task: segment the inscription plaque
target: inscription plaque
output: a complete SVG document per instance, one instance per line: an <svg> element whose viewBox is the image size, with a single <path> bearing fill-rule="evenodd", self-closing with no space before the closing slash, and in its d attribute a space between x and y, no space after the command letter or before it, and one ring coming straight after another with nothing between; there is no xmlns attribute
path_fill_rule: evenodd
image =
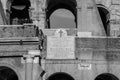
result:
<svg viewBox="0 0 120 80"><path fill-rule="evenodd" d="M78 65L78 69L81 70L91 70L91 66L92 68L91 64L81 63L79 64Z"/></svg>
<svg viewBox="0 0 120 80"><path fill-rule="evenodd" d="M64 32L66 32L61 30L59 31L55 31L58 33L55 33L55 36L48 36L47 39L47 59L74 59L75 57L74 52L75 54L75 48L74 50L75 44L75 40L73 36L67 36ZM64 35L61 34L63 33ZM58 35L59 34L61 35Z"/></svg>

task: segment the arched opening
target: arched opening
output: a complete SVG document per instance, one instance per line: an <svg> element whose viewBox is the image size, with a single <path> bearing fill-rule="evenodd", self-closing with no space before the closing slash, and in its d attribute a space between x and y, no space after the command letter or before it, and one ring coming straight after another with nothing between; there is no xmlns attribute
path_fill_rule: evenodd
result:
<svg viewBox="0 0 120 80"><path fill-rule="evenodd" d="M10 68L3 66L1 66L0 69L0 80L19 80L17 75L15 71Z"/></svg>
<svg viewBox="0 0 120 80"><path fill-rule="evenodd" d="M10 24L17 24L17 25L25 23L30 23L31 21L29 16L29 12L30 2L29 0L14 0L11 2L10 11Z"/></svg>
<svg viewBox="0 0 120 80"><path fill-rule="evenodd" d="M50 17L50 24L51 28L76 28L75 19L75 18L71 11L70 11L66 9L58 9L52 13Z"/></svg>
<svg viewBox="0 0 120 80"><path fill-rule="evenodd" d="M112 74L108 73L103 73L105 74L101 74L96 77L95 80L119 80L117 77Z"/></svg>
<svg viewBox="0 0 120 80"><path fill-rule="evenodd" d="M60 72L56 73L55 73L51 75L51 76L46 79L48 80L74 80L74 78L73 77L66 73Z"/></svg>
<svg viewBox="0 0 120 80"><path fill-rule="evenodd" d="M109 22L110 14L108 10L106 9L104 5L98 4L97 3L97 7L102 21L106 34L108 37L110 34L110 29Z"/></svg>
<svg viewBox="0 0 120 80"><path fill-rule="evenodd" d="M46 28L52 28L51 24L53 24L51 22L55 21L54 19L53 21L53 17L55 19L55 17L58 18L59 16L59 21L61 18L61 20L64 20L64 23L68 20L67 17L68 16L72 18L68 19L73 21L72 22L76 25L72 28L76 28L77 24L77 11L76 7L77 5L76 0L47 0L46 16L47 25ZM58 27L59 26L60 26L59 24L58 26L55 27L58 28L56 27L60 28L62 27ZM62 16L64 16L67 15L66 17L63 18ZM69 27L64 27L67 28L71 28ZM59 23L59 22L58 20L58 22L55 23ZM61 26L64 25L62 24L61 24ZM61 13L63 14L60 14ZM52 21L51 19L52 18Z"/></svg>

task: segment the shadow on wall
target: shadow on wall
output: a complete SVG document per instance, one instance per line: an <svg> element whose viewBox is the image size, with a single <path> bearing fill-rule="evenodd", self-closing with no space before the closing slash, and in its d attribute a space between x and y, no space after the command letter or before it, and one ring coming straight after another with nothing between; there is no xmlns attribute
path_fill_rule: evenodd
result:
<svg viewBox="0 0 120 80"><path fill-rule="evenodd" d="M51 76L46 79L48 80L74 80L74 78L73 77L66 73L60 72L56 73L55 73L51 75Z"/></svg>
<svg viewBox="0 0 120 80"><path fill-rule="evenodd" d="M31 22L30 19L29 12L29 8L31 5L29 0L14 0L11 2L11 6L10 9L11 7L10 16L10 24L16 24L17 25L25 23L30 23Z"/></svg>
<svg viewBox="0 0 120 80"><path fill-rule="evenodd" d="M106 7L105 9L105 6L101 4L97 4L97 7L102 21L106 34L108 37L110 34L110 27L109 22L110 14L109 9L108 11Z"/></svg>
<svg viewBox="0 0 120 80"><path fill-rule="evenodd" d="M119 80L117 77L112 74L108 73L104 73L99 75L94 79L97 80Z"/></svg>
<svg viewBox="0 0 120 80"><path fill-rule="evenodd" d="M18 80L18 77L16 73L10 68L3 66L1 66L0 69L0 80Z"/></svg>

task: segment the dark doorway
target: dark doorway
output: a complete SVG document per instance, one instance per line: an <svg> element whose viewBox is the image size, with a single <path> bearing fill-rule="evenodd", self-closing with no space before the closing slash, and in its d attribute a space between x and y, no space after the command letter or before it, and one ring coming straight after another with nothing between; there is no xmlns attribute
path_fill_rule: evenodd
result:
<svg viewBox="0 0 120 80"><path fill-rule="evenodd" d="M109 25L109 21L110 15L109 11L102 5L100 4L96 5L99 7L97 7L102 21L105 31L107 35L108 37L110 33L109 27L110 29Z"/></svg>
<svg viewBox="0 0 120 80"><path fill-rule="evenodd" d="M10 68L3 66L1 66L0 69L0 80L18 80L18 77L16 73Z"/></svg>
<svg viewBox="0 0 120 80"><path fill-rule="evenodd" d="M104 73L104 74L99 75L94 79L97 80L119 80L117 77L112 74L108 73Z"/></svg>
<svg viewBox="0 0 120 80"><path fill-rule="evenodd" d="M13 0L11 6L10 20L10 24L17 24L20 25L18 24L29 23L30 21L29 13L30 1L28 0Z"/></svg>
<svg viewBox="0 0 120 80"><path fill-rule="evenodd" d="M59 72L57 73L56 73L50 76L47 80L74 80L73 77L72 77L68 74L60 72Z"/></svg>
<svg viewBox="0 0 120 80"><path fill-rule="evenodd" d="M64 16L65 16L66 13L67 12L69 13L66 14L69 14L70 16L72 12L72 17L74 16L74 21L73 18L68 20L72 20L73 22L74 24L75 22L75 26L74 26L76 29L77 25L77 11L76 7L77 5L76 0L47 0L47 4L46 13L46 21L47 23L46 28L52 28L50 19L51 17L51 15L55 14L53 13L57 11L60 12L61 10L61 13L63 12L65 14L62 15L62 14L58 14L57 13L57 18L58 16L59 15ZM63 9L67 11L66 12L64 12L62 11ZM61 26L59 25L55 27L58 28L56 27L61 28L59 27L58 26ZM69 10L71 13L68 12ZM61 17L59 16L60 18L59 19L63 17ZM56 22L59 23L59 22L60 21ZM66 20L65 22L67 22ZM62 24L60 25L62 26Z"/></svg>

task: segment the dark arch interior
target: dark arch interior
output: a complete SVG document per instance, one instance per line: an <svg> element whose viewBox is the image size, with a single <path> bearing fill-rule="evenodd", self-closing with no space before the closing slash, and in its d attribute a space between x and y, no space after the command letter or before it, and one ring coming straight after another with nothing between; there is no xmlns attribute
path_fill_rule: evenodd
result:
<svg viewBox="0 0 120 80"><path fill-rule="evenodd" d="M65 73L59 72L61 73L56 73L50 76L47 80L74 80L73 77L72 77L69 75Z"/></svg>
<svg viewBox="0 0 120 80"><path fill-rule="evenodd" d="M76 0L47 0L47 4L46 13L46 19L48 26L47 24L47 28L50 28L50 21L49 20L51 19L49 19L51 15L55 10L60 9L67 9L71 11L75 17L75 21L77 25L77 11L76 7L77 5Z"/></svg>
<svg viewBox="0 0 120 80"><path fill-rule="evenodd" d="M0 69L0 80L18 80L18 77L16 73L10 68L3 66L1 66Z"/></svg>
<svg viewBox="0 0 120 80"><path fill-rule="evenodd" d="M109 35L109 11L102 6L99 6L97 7L100 14L101 19L105 30L106 34Z"/></svg>
<svg viewBox="0 0 120 80"><path fill-rule="evenodd" d="M99 75L94 79L97 80L119 80L117 77L112 74L108 73L104 73L104 74Z"/></svg>
<svg viewBox="0 0 120 80"><path fill-rule="evenodd" d="M10 24L16 24L19 23L17 24L29 23L30 21L29 13L30 1L28 0L13 0L11 5L11 9L10 20ZM16 19L17 22L12 22ZM18 20L17 21L17 19L18 19Z"/></svg>

